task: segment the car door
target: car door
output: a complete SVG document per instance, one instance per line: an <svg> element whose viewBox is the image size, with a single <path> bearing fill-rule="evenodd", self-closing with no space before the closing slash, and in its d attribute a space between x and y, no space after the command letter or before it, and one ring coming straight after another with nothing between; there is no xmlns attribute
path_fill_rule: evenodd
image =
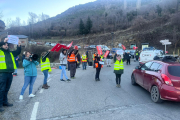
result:
<svg viewBox="0 0 180 120"><path fill-rule="evenodd" d="M150 70L145 71L144 76L144 85L143 85L145 89L149 90L151 86L154 81L154 80L158 79L159 75L158 71L159 72L158 70L161 69L162 65L156 62L153 62L151 66L150 65Z"/></svg>
<svg viewBox="0 0 180 120"><path fill-rule="evenodd" d="M139 68L141 69L137 70L136 75L136 79L137 83L143 87L144 75L145 71L149 69L152 63L153 62L148 62L144 64Z"/></svg>

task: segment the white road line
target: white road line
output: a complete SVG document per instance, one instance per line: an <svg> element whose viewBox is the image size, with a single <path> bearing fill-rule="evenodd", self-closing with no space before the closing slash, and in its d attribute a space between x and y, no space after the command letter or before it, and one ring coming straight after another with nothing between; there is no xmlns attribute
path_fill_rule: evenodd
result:
<svg viewBox="0 0 180 120"><path fill-rule="evenodd" d="M36 120L37 110L38 110L39 102L35 102L33 110L31 116L30 120Z"/></svg>
<svg viewBox="0 0 180 120"><path fill-rule="evenodd" d="M41 89L39 93L43 93L43 90L45 89Z"/></svg>
<svg viewBox="0 0 180 120"><path fill-rule="evenodd" d="M50 79L46 82L50 82L51 79Z"/></svg>

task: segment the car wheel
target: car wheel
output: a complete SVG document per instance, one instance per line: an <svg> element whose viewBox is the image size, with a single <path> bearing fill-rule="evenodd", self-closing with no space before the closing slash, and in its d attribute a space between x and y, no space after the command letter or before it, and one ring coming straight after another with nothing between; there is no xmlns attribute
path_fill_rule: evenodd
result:
<svg viewBox="0 0 180 120"><path fill-rule="evenodd" d="M153 102L157 103L161 103L162 102L162 98L161 100L159 90L157 86L153 86L151 89L151 98Z"/></svg>
<svg viewBox="0 0 180 120"><path fill-rule="evenodd" d="M134 74L132 74L131 79L131 84L133 85L137 85L136 81L135 80Z"/></svg>

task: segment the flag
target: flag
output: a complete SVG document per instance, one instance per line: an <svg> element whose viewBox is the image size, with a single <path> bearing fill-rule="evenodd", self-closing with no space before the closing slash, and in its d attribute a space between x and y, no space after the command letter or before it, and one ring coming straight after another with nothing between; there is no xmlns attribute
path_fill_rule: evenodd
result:
<svg viewBox="0 0 180 120"><path fill-rule="evenodd" d="M73 40L71 43L66 46L69 48L72 46L73 42Z"/></svg>
<svg viewBox="0 0 180 120"><path fill-rule="evenodd" d="M126 47L123 45L122 46L122 47L125 51Z"/></svg>

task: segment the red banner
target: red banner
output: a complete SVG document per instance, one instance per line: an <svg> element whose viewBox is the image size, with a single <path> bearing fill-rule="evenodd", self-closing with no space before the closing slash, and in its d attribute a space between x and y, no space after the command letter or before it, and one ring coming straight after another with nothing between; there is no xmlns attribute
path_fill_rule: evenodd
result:
<svg viewBox="0 0 180 120"><path fill-rule="evenodd" d="M64 45L62 45L58 43L51 49L51 51L55 52L54 51L58 52L61 48L65 49L69 49L70 48Z"/></svg>
<svg viewBox="0 0 180 120"><path fill-rule="evenodd" d="M100 55L104 54L102 52L101 46L96 46L99 56Z"/></svg>
<svg viewBox="0 0 180 120"><path fill-rule="evenodd" d="M107 50L104 56L106 58L109 53L109 51Z"/></svg>
<svg viewBox="0 0 180 120"><path fill-rule="evenodd" d="M60 44L58 43L50 50L54 52L54 51L58 51L56 50L60 48Z"/></svg>
<svg viewBox="0 0 180 120"><path fill-rule="evenodd" d="M122 46L122 47L125 51L126 47L123 45Z"/></svg>

